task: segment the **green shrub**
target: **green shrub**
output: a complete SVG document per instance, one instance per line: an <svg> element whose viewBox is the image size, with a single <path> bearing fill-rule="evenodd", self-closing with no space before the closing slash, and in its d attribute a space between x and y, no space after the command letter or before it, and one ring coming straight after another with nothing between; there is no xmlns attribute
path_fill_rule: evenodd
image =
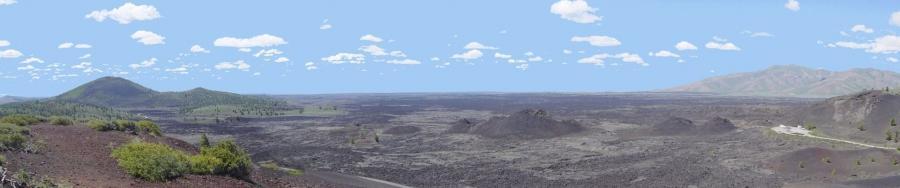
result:
<svg viewBox="0 0 900 188"><path fill-rule="evenodd" d="M0 123L9 123L21 126L36 124L42 121L41 120L41 119L35 116L29 115L9 115L4 117L0 118Z"/></svg>
<svg viewBox="0 0 900 188"><path fill-rule="evenodd" d="M241 148L231 140L225 140L212 147L201 148L201 155L211 156L219 159L223 162L222 166L223 174L226 175L238 178L247 179L252 171L252 162L249 156L245 150Z"/></svg>
<svg viewBox="0 0 900 188"><path fill-rule="evenodd" d="M71 118L58 116L53 116L49 118L49 120L50 124L55 125L66 126L74 124L74 122Z"/></svg>
<svg viewBox="0 0 900 188"><path fill-rule="evenodd" d="M106 131L115 130L117 127L113 124L106 121L99 120L93 119L95 120L91 120L87 123L88 127L98 131Z"/></svg>
<svg viewBox="0 0 900 188"><path fill-rule="evenodd" d="M196 155L190 157L191 173L194 174L219 174L223 172L223 163L221 159L212 156L204 155Z"/></svg>
<svg viewBox="0 0 900 188"><path fill-rule="evenodd" d="M202 133L200 139L199 144L201 148L209 147L211 146L208 138L206 134L204 133Z"/></svg>
<svg viewBox="0 0 900 188"><path fill-rule="evenodd" d="M134 122L126 120L116 120L112 123L115 125L115 130L122 131L134 131L136 130L136 126Z"/></svg>
<svg viewBox="0 0 900 188"><path fill-rule="evenodd" d="M16 150L23 149L28 140L28 137L30 130L29 128L8 123L0 123L0 150L6 151L11 150Z"/></svg>
<svg viewBox="0 0 900 188"><path fill-rule="evenodd" d="M117 148L112 151L112 157L116 158L119 166L132 176L152 181L162 181L181 176L185 173L190 171L189 160L186 154L181 151L173 149L167 145L151 143L147 143L139 141L133 141Z"/></svg>
<svg viewBox="0 0 900 188"><path fill-rule="evenodd" d="M155 136L160 136L162 135L161 130L158 125L151 121L147 120L141 120L136 123L136 125L140 131L142 131Z"/></svg>

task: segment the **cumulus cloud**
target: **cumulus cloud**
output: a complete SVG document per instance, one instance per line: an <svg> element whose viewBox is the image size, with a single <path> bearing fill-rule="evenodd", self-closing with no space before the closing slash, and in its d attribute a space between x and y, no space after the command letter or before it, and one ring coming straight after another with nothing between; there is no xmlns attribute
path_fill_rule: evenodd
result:
<svg viewBox="0 0 900 188"><path fill-rule="evenodd" d="M11 45L11 43L9 41L5 40L0 40L0 47L6 47Z"/></svg>
<svg viewBox="0 0 900 188"><path fill-rule="evenodd" d="M190 48L190 52L195 53L210 53L210 51L204 48L199 45L194 45Z"/></svg>
<svg viewBox="0 0 900 188"><path fill-rule="evenodd" d="M516 65L515 68L518 69L523 70L523 71L528 69L529 65L527 64L518 64L520 65Z"/></svg>
<svg viewBox="0 0 900 188"><path fill-rule="evenodd" d="M144 21L156 19L160 17L159 13L155 7L151 5L136 5L132 3L126 3L121 6L117 8L110 10L105 10L93 11L85 16L85 18L93 19L98 22L102 22L108 18L116 21L121 24L128 24L134 21Z"/></svg>
<svg viewBox="0 0 900 188"><path fill-rule="evenodd" d="M384 51L386 50L375 45L366 45L360 47L359 50L375 56L379 56L390 55Z"/></svg>
<svg viewBox="0 0 900 188"><path fill-rule="evenodd" d="M619 59L623 62L634 63L643 66L649 66L640 56L636 54L626 53L621 53L613 55L607 54L599 54L593 55L589 57L583 58L578 60L578 63L587 64L592 64L596 65L603 66L606 59L611 58Z"/></svg>
<svg viewBox="0 0 900 188"><path fill-rule="evenodd" d="M243 61L244 60L237 60L239 61L231 62L222 62L218 64L217 64L213 67L218 70L229 70L234 69L244 71L248 71L251 66Z"/></svg>
<svg viewBox="0 0 900 188"><path fill-rule="evenodd" d="M59 49L67 49L73 47L74 45L75 44L71 43L65 42L67 43L63 43L59 45L58 46Z"/></svg>
<svg viewBox="0 0 900 188"><path fill-rule="evenodd" d="M268 47L282 45L287 43L285 40L279 37L267 34L263 34L248 38L243 38L225 37L219 38L214 41L214 46L223 47L245 48L260 47Z"/></svg>
<svg viewBox="0 0 900 188"><path fill-rule="evenodd" d="M854 25L851 29L852 32L861 32L868 33L872 33L875 31L871 28L868 28L868 27L864 25L858 24L859 25Z"/></svg>
<svg viewBox="0 0 900 188"><path fill-rule="evenodd" d="M15 0L0 0L0 6L7 5L11 5L17 3L17 1Z"/></svg>
<svg viewBox="0 0 900 188"><path fill-rule="evenodd" d="M30 57L25 60L20 62L21 64L25 64L40 63L44 63L44 61L38 58L34 57Z"/></svg>
<svg viewBox="0 0 900 188"><path fill-rule="evenodd" d="M81 63L71 66L71 68L76 69L86 69L91 67L92 63L90 62L81 62Z"/></svg>
<svg viewBox="0 0 900 188"><path fill-rule="evenodd" d="M391 51L390 54L390 56L395 57L397 57L404 58L408 56L403 52L401 51Z"/></svg>
<svg viewBox="0 0 900 188"><path fill-rule="evenodd" d="M495 53L494 56L495 58L504 59L509 59L513 56L508 54L504 54L497 52L499 53Z"/></svg>
<svg viewBox="0 0 900 188"><path fill-rule="evenodd" d="M675 45L675 48L680 51L691 50L697 50L698 48L697 46L693 45L693 44L686 41L681 41Z"/></svg>
<svg viewBox="0 0 900 188"><path fill-rule="evenodd" d="M484 45L478 42L471 42L464 46L464 49L468 49L489 50L493 50L498 49L495 47Z"/></svg>
<svg viewBox="0 0 900 188"><path fill-rule="evenodd" d="M363 36L358 40L373 42L378 43L383 41L384 40L380 38L371 34L367 34Z"/></svg>
<svg viewBox="0 0 900 188"><path fill-rule="evenodd" d="M602 47L613 46L617 46L621 45L621 42L616 39L612 37L606 36L576 36L571 38L572 43L573 42L588 42L590 45L595 46Z"/></svg>
<svg viewBox="0 0 900 188"><path fill-rule="evenodd" d="M659 57L667 57L678 58L681 56L679 55L674 53L666 50L661 50L655 53L652 52L648 55L652 56Z"/></svg>
<svg viewBox="0 0 900 188"><path fill-rule="evenodd" d="M182 65L182 66L174 68L170 68L164 69L164 71L179 74L187 74L189 73L188 66L186 65Z"/></svg>
<svg viewBox="0 0 900 188"><path fill-rule="evenodd" d="M139 30L132 34L130 38L137 40L137 42L141 43L145 45L155 45L164 44L165 37L149 31Z"/></svg>
<svg viewBox="0 0 900 188"><path fill-rule="evenodd" d="M586 1L582 0L561 0L551 5L550 11L551 13L560 15L561 18L575 22L584 24L589 23L593 23L601 20L602 17L595 15L596 9L591 7Z"/></svg>
<svg viewBox="0 0 900 188"><path fill-rule="evenodd" d="M314 70L318 69L316 65L314 65L316 64L312 62L308 62L303 65L305 66L307 70Z"/></svg>
<svg viewBox="0 0 900 188"><path fill-rule="evenodd" d="M346 63L355 64L363 64L365 61L365 55L361 54L349 53L337 53L337 54L330 56L322 58L320 60L325 61L334 64L342 64Z"/></svg>
<svg viewBox="0 0 900 188"><path fill-rule="evenodd" d="M900 37L893 35L887 35L875 39L875 40L872 44L871 48L867 51L871 53L895 53L900 52Z"/></svg>
<svg viewBox="0 0 900 188"><path fill-rule="evenodd" d="M87 49L92 48L92 45L86 44L78 44L74 46L75 48L82 49Z"/></svg>
<svg viewBox="0 0 900 188"><path fill-rule="evenodd" d="M900 11L899 11L891 13L891 17L889 23L892 25L896 26L900 26Z"/></svg>
<svg viewBox="0 0 900 188"><path fill-rule="evenodd" d="M156 62L159 60L156 58L150 58L152 59L145 60L139 63L135 64L130 64L129 67L133 68L131 69L146 68L151 67L156 64Z"/></svg>
<svg viewBox="0 0 900 188"><path fill-rule="evenodd" d="M22 56L23 55L20 51L13 49L6 49L8 50L0 51L0 58L17 58Z"/></svg>
<svg viewBox="0 0 900 188"><path fill-rule="evenodd" d="M734 44L729 42L726 43L712 42L713 41L706 43L705 47L710 49L714 49L728 51L740 51L741 49Z"/></svg>
<svg viewBox="0 0 900 188"><path fill-rule="evenodd" d="M333 26L330 24L324 24L320 26L319 29L322 30L327 30L332 28Z"/></svg>
<svg viewBox="0 0 900 188"><path fill-rule="evenodd" d="M412 65L421 64L421 62L416 60L408 59L405 59L401 60L390 60L385 63L392 64L408 65Z"/></svg>
<svg viewBox="0 0 900 188"><path fill-rule="evenodd" d="M896 59L898 58L892 57L888 57L886 60L890 62L896 63L896 62L900 61L900 60Z"/></svg>
<svg viewBox="0 0 900 188"><path fill-rule="evenodd" d="M451 58L456 59L468 60L477 59L483 56L483 53L479 50L475 49L471 49L473 50L470 50L460 54L455 54L451 56Z"/></svg>
<svg viewBox="0 0 900 188"><path fill-rule="evenodd" d="M794 0L788 0L788 2L784 4L784 7L792 11L798 11L800 8L800 3L798 1Z"/></svg>
<svg viewBox="0 0 900 188"><path fill-rule="evenodd" d="M78 58L80 59L86 59L92 57L92 54L85 54L82 56Z"/></svg>
<svg viewBox="0 0 900 188"><path fill-rule="evenodd" d="M282 63L290 61L288 58L284 57L280 57L276 59L273 61L276 63Z"/></svg>
<svg viewBox="0 0 900 188"><path fill-rule="evenodd" d="M839 41L831 44L828 44L829 47L838 47L854 49L866 49L871 48L872 44L870 43L860 43L843 41Z"/></svg>
<svg viewBox="0 0 900 188"><path fill-rule="evenodd" d="M271 49L265 50L261 50L255 54L254 53L254 57L269 57L277 55L283 54L283 52L277 49Z"/></svg>

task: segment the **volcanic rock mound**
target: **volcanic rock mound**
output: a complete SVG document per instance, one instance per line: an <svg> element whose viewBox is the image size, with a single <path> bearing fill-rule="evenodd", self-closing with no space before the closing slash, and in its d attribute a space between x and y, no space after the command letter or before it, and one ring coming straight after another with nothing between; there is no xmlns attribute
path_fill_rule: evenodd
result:
<svg viewBox="0 0 900 188"><path fill-rule="evenodd" d="M505 117L494 117L485 122L469 127L466 132L479 135L490 138L513 138L530 139L551 138L578 132L585 130L581 125L574 121L561 121L553 119L546 111L539 109L527 109ZM466 125L472 125L470 121L469 124L460 124L456 125L452 128L462 129Z"/></svg>
<svg viewBox="0 0 900 188"><path fill-rule="evenodd" d="M446 133L455 134L468 133L470 129L476 125L477 123L468 119L463 118L465 119L461 119L454 123L452 125L449 129L444 132Z"/></svg>
<svg viewBox="0 0 900 188"><path fill-rule="evenodd" d="M655 125L652 128L655 133L666 134L681 134L688 133L693 130L696 126L692 121L684 118L676 117L671 117Z"/></svg>
<svg viewBox="0 0 900 188"><path fill-rule="evenodd" d="M708 120L704 123L700 125L696 125L693 121L679 117L671 117L657 124L652 127L652 132L663 135L688 135L711 134L716 134L728 132L738 128L728 119L720 117L714 117Z"/></svg>
<svg viewBox="0 0 900 188"><path fill-rule="evenodd" d="M399 135L406 134L410 134L415 133L421 131L421 128L414 126L397 126L388 129L383 132L383 133L388 134Z"/></svg>
<svg viewBox="0 0 900 188"><path fill-rule="evenodd" d="M700 129L699 132L710 133L722 133L737 129L737 128L730 120L720 117L717 116L706 121L705 123L698 127Z"/></svg>

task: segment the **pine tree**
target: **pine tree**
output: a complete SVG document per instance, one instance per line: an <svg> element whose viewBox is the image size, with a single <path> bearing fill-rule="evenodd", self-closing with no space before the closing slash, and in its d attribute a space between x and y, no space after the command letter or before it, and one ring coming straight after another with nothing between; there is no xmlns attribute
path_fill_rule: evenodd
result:
<svg viewBox="0 0 900 188"><path fill-rule="evenodd" d="M210 147L210 143L206 134L204 132L201 136L200 141L200 146L201 148L205 148Z"/></svg>

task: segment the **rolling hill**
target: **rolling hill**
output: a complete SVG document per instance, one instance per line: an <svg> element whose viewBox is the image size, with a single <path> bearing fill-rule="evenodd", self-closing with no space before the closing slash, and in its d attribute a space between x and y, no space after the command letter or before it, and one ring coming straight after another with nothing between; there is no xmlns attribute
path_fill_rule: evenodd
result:
<svg viewBox="0 0 900 188"><path fill-rule="evenodd" d="M900 74L895 72L873 69L852 69L845 71L831 71L819 69L815 69L794 65L777 65L758 72L739 73L709 78L693 83L662 90L666 92L698 92L745 96L769 96L792 97L830 97L850 94L869 89L900 86Z"/></svg>
<svg viewBox="0 0 900 188"><path fill-rule="evenodd" d="M242 95L238 94L198 88L186 91L174 92L160 92L147 88L129 80L117 77L103 77L77 87L71 90L50 99L50 100L122 108L141 108L164 107L172 107L182 109L193 109L213 105L225 105L269 107L282 105L286 104L282 101L263 97Z"/></svg>

